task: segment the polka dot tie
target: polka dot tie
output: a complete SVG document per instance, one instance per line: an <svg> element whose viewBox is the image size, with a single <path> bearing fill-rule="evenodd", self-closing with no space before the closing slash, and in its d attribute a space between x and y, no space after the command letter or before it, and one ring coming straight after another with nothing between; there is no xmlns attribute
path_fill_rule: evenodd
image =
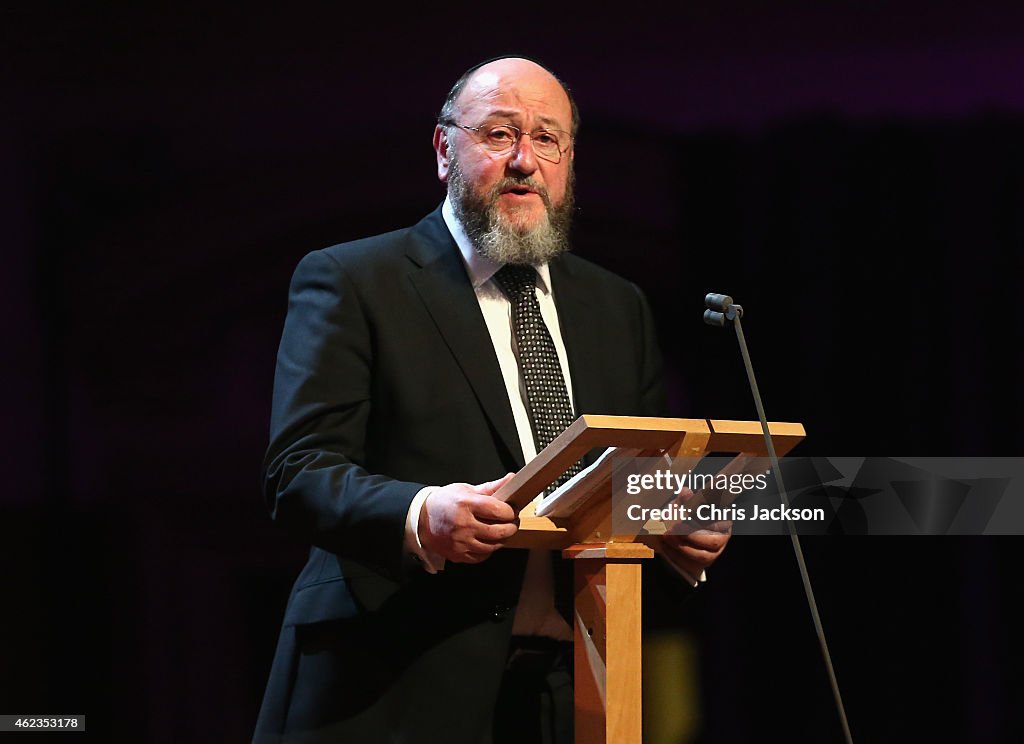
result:
<svg viewBox="0 0 1024 744"><path fill-rule="evenodd" d="M536 294L536 271L532 266L506 265L494 275L494 280L510 301L512 310L512 321L518 352L518 361L524 384L536 448L538 453L574 421L573 413L556 348L542 316ZM551 491L580 471L581 465L577 462L550 486Z"/></svg>

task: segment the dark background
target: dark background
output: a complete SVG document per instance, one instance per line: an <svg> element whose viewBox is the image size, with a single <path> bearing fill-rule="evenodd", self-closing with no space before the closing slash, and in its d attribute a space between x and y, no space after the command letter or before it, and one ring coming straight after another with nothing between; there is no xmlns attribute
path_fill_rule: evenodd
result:
<svg viewBox="0 0 1024 744"><path fill-rule="evenodd" d="M290 582L303 562L304 548L273 529L262 507L259 472L267 431L273 370L291 270L308 250L412 223L442 200L430 144L434 116L448 87L465 68L496 53L527 52L548 63L574 88L584 117L577 149L577 252L640 283L655 306L678 416L755 418L734 338L700 323L704 292L728 291L748 308L744 325L770 419L803 421L810 435L798 454L903 456L1021 455L1020 256L1024 241L1024 12L1018 4L787 2L686 3L669 12L629 3L601 15L585 6L450 4L411 11L397 6L231 12L186 4L8 4L0 13L0 164L3 491L0 508L0 713L84 713L97 741L245 741L251 733ZM1018 538L847 538L809 538L804 545L857 741L1019 741L1023 739ZM840 732L788 540L735 539L698 596L683 605L662 593L650 599L649 623L696 633L702 652L703 742L839 741Z"/></svg>

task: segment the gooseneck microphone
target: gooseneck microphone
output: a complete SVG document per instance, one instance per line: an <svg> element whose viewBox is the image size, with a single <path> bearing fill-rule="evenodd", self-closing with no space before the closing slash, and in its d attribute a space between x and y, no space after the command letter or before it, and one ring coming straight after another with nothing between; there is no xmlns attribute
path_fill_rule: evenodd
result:
<svg viewBox="0 0 1024 744"><path fill-rule="evenodd" d="M730 321L735 329L751 390L759 417L774 477L783 507L789 509L789 502L783 482L780 468L753 370L741 323L743 308L734 302L731 296L715 293L708 293L705 298L706 309L703 316L706 324L717 327L723 327ZM787 526L822 654L825 663L846 743L853 744L852 736L816 602L798 535L791 521L786 521Z"/></svg>
<svg viewBox="0 0 1024 744"><path fill-rule="evenodd" d="M727 320L732 321L742 317L742 307L734 303L730 296L716 293L708 293L705 299L706 309L704 315L704 320L707 324L720 327L724 326ZM745 355L747 349L741 341L741 347Z"/></svg>

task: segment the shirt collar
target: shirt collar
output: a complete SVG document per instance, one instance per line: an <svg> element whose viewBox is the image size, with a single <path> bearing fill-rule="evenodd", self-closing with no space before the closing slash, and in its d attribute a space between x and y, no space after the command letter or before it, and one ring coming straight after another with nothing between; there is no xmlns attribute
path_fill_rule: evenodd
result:
<svg viewBox="0 0 1024 744"><path fill-rule="evenodd" d="M493 277L502 265L482 255L475 249L455 214L450 199L447 195L442 206L442 215L446 225L458 247L474 289L478 289ZM551 288L549 265L546 263L536 267L539 278L538 286L544 294L550 294Z"/></svg>

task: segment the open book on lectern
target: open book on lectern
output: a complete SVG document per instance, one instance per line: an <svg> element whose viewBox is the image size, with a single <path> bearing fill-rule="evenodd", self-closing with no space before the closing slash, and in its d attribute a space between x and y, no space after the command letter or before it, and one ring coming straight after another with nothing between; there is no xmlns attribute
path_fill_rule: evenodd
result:
<svg viewBox="0 0 1024 744"><path fill-rule="evenodd" d="M606 488L611 488L611 484L617 480L616 476L627 469L632 458L644 456L644 451L638 448L620 447L609 447L592 463L556 489L536 502L535 513L536 517L561 518L569 518L597 494L609 492ZM662 455L666 467L671 467L673 460L667 455Z"/></svg>
<svg viewBox="0 0 1024 744"><path fill-rule="evenodd" d="M635 448L621 447L609 447L594 462L546 496L538 497L534 503L535 516L556 519L570 519L574 513L586 507L590 500L604 493L615 493L615 484L625 483L628 477L634 479L659 473L673 476L673 487L681 486L686 489L683 500L691 509L703 504L726 506L732 503L741 491L728 492L728 479L751 473L763 476L769 465L768 457L737 453L727 462L719 457L713 471L693 475L693 468L699 463L700 457L671 458L667 453L653 458L649 452ZM659 536L672 527L662 520L652 520L643 526ZM723 487L715 487L714 482L717 477ZM664 504L672 499L666 496ZM667 525L662 530L658 525Z"/></svg>
<svg viewBox="0 0 1024 744"><path fill-rule="evenodd" d="M574 513L586 507L589 500L600 494L613 491L611 484L622 481L623 471L636 469L630 466L636 457L642 456L643 451L635 448L619 447L609 447L594 462L546 496L538 498L535 502L535 516L556 519L571 518ZM642 533L638 539L651 545L688 584L695 586L704 580L703 573L697 577L682 564L682 556L676 551L664 550L660 540L647 538L657 538L672 530L675 525L656 520L648 520L642 526ZM661 455L660 461L667 468L673 467L673 459L667 455Z"/></svg>

